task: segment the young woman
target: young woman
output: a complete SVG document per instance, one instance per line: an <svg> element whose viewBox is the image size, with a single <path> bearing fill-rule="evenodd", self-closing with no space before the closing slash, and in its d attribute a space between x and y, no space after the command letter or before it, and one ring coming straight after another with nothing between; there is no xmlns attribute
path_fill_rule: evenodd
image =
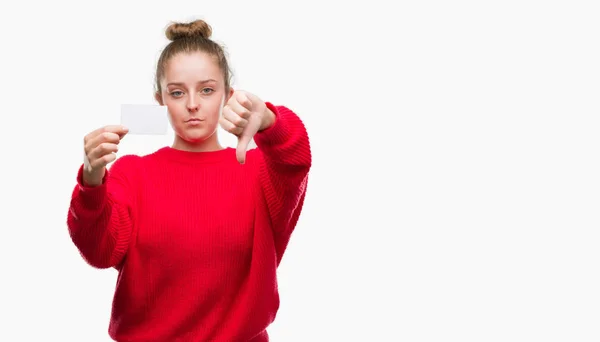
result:
<svg viewBox="0 0 600 342"><path fill-rule="evenodd" d="M165 32L170 41L158 59L156 77L156 100L167 107L171 124L176 134L172 146L162 148L146 156L126 155L116 159L119 141L127 134L127 127L107 126L89 133L84 139L85 161L79 169L67 219L70 236L87 263L96 268L114 268L119 271L113 302L108 334L118 342L185 341L263 342L269 339L266 329L275 318L279 305L276 271L302 210L311 162L311 152L307 133L301 119L290 109L267 102L248 92L234 90L230 87L228 62L221 47L210 39L211 29L205 21L199 20L193 22L172 24ZM219 124L227 131L238 136L237 149L221 147L216 133ZM246 150L252 138L258 148Z"/></svg>

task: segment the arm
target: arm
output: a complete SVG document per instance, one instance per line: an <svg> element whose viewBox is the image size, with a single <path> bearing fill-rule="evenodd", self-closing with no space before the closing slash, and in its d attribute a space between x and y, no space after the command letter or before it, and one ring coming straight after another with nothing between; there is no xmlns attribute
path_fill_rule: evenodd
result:
<svg viewBox="0 0 600 342"><path fill-rule="evenodd" d="M114 162L110 170L106 171L102 184L92 187L83 183L83 165L79 170L77 177L77 184L73 191L67 218L67 224L70 236L73 242L86 262L95 268L106 268L115 267L120 264L126 253L129 243L132 229L131 210L133 203L133 191L131 175L135 172L135 162L138 156L124 156Z"/></svg>
<svg viewBox="0 0 600 342"><path fill-rule="evenodd" d="M266 101L268 114L265 114L267 125L255 134L254 140L262 155L260 162L259 176L265 196L275 233L289 235L294 228L301 212L306 192L309 171L312 163L311 149L307 132L303 123L294 112L283 106L276 106Z"/></svg>

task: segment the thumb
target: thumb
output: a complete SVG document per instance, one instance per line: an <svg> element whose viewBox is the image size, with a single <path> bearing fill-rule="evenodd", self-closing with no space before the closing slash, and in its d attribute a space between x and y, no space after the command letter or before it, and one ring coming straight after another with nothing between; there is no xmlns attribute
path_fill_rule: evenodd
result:
<svg viewBox="0 0 600 342"><path fill-rule="evenodd" d="M239 137L236 151L236 155L237 161L241 164L245 164L246 154L249 144L252 139L252 135L247 135L247 134Z"/></svg>
<svg viewBox="0 0 600 342"><path fill-rule="evenodd" d="M258 131L260 127L261 123L261 119L254 116L248 120L248 123L244 130L238 138L238 143L236 151L236 158L241 165L245 163L246 152L248 149L248 147L254 136Z"/></svg>

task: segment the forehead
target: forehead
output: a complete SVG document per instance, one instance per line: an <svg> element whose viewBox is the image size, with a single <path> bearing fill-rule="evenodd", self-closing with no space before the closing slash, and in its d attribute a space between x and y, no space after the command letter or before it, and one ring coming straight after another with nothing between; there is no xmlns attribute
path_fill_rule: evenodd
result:
<svg viewBox="0 0 600 342"><path fill-rule="evenodd" d="M198 80L211 78L216 80L220 80L223 77L215 58L205 53L199 52L192 53L180 53L172 57L165 66L165 81L177 81L184 82L189 81L193 82Z"/></svg>

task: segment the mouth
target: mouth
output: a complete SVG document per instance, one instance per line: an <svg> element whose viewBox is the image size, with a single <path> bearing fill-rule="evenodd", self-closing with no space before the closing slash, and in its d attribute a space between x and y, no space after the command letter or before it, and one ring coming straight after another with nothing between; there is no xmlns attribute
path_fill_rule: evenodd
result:
<svg viewBox="0 0 600 342"><path fill-rule="evenodd" d="M186 121L184 122L200 122L204 120L197 118L192 118L190 119L189 119Z"/></svg>

